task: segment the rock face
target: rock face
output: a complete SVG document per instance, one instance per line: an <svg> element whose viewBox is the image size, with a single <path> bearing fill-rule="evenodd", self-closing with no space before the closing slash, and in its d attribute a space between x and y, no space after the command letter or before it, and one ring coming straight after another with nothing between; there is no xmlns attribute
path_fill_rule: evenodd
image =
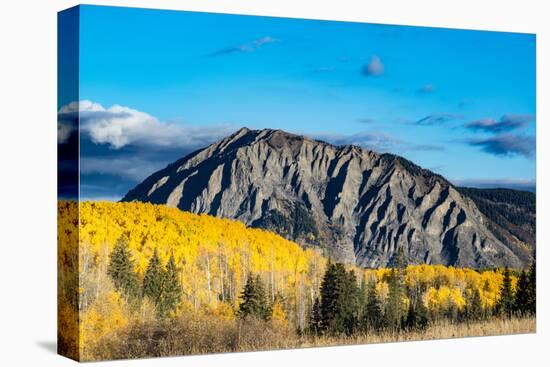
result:
<svg viewBox="0 0 550 367"><path fill-rule="evenodd" d="M195 213L202 213L239 220L248 225L273 230L304 245L322 247L333 259L368 267L386 266L399 246L403 246L410 262L474 267L507 266L520 267L528 260L517 255L488 229L488 219L479 211L474 202L460 192L445 179L398 156L378 153L353 146L335 146L319 141L277 130L250 130L243 128L232 135L173 163L152 175L129 192L122 200L161 203Z"/></svg>

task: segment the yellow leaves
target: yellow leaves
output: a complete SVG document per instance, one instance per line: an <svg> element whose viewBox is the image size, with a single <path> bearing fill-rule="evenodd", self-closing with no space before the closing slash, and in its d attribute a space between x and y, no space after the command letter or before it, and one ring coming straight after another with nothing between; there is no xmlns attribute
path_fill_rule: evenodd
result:
<svg viewBox="0 0 550 367"><path fill-rule="evenodd" d="M448 286L443 286L438 289L432 286L425 293L423 299L424 304L430 311L435 312L441 310L445 311L454 308L461 310L466 304L465 300L460 289L456 287L452 288L446 287Z"/></svg>
<svg viewBox="0 0 550 367"><path fill-rule="evenodd" d="M108 257L120 235L127 237L136 272L142 277L155 247L163 264L173 253L183 290L183 299L178 309L179 315L194 315L209 314L224 320L233 320L243 286L249 272L260 275L269 298L277 294L283 296L289 306L287 315L281 304L276 302L273 306L271 318L273 323L288 324L289 319L295 321L298 307L306 308L318 294L327 261L316 249L303 249L297 244L266 230L248 228L240 222L204 215L198 215L163 206L145 203L75 202L59 202L58 207L59 266L60 294L66 295L60 309L61 330L67 335L76 334L69 324L76 312L76 305L66 302L78 293L81 304L81 341L92 343L110 333L114 328L123 328L128 323L127 306L119 294L106 288ZM483 308L494 307L500 296L503 274L500 270L480 272L470 269L423 264L408 266L404 271L404 281L410 293L421 297L430 311L435 312L465 308L467 291L473 289L479 291ZM386 302L389 293L388 280L390 269L358 269L350 264L346 270L354 270L358 278L376 282L376 293L382 304ZM132 316L145 320L154 317L154 306L143 304ZM516 288L517 278L512 276L512 289ZM405 310L410 299L404 297L403 304ZM79 265L78 279L75 266ZM80 208L80 223L77 217Z"/></svg>
<svg viewBox="0 0 550 367"><path fill-rule="evenodd" d="M119 293L113 290L109 290L100 294L91 307L80 313L79 328L80 326L80 348L85 358L87 350L91 350L100 339L112 332L122 328L128 324L127 309L126 303Z"/></svg>
<svg viewBox="0 0 550 367"><path fill-rule="evenodd" d="M233 308L229 303L225 302L218 302L218 304L212 309L211 314L222 320L232 320L235 318L235 314Z"/></svg>
<svg viewBox="0 0 550 367"><path fill-rule="evenodd" d="M376 284L375 290L379 300L383 303L387 300L389 293L389 288L388 283L384 281L381 281Z"/></svg>
<svg viewBox="0 0 550 367"><path fill-rule="evenodd" d="M271 316L271 321L274 325L275 326L287 326L288 324L286 313L281 303L280 302L276 302L273 304Z"/></svg>
<svg viewBox="0 0 550 367"><path fill-rule="evenodd" d="M181 270L180 278L184 292L184 301L189 303L195 313L207 306L214 309L218 306L221 295L235 307L246 276L250 272L260 274L265 281L267 289L285 294L291 303L295 304L293 287L299 283L309 287L305 292L317 292L326 261L317 251L311 249L305 250L298 245L271 232L259 229L248 228L241 222L185 212L164 206L140 203L81 202L80 207L80 224L66 220L63 224L75 233L80 232L80 247L94 255L93 265L106 263L108 255L119 237L126 235L136 271L142 277L155 247L164 264L173 252L177 267ZM92 271L81 267L80 272ZM67 207L59 207L63 214ZM106 251L101 250L105 246L109 247Z"/></svg>

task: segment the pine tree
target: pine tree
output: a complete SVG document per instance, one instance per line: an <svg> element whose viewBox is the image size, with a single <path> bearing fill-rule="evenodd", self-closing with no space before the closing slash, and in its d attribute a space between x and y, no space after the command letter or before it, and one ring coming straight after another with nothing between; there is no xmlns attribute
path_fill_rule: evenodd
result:
<svg viewBox="0 0 550 367"><path fill-rule="evenodd" d="M514 309L517 313L522 314L528 314L527 307L529 300L529 281L527 273L523 269L518 280L517 287L514 304Z"/></svg>
<svg viewBox="0 0 550 367"><path fill-rule="evenodd" d="M176 310L181 301L183 291L179 280L178 273L173 254L172 254L167 264L162 285L161 304L161 313L164 315Z"/></svg>
<svg viewBox="0 0 550 367"><path fill-rule="evenodd" d="M338 281L336 271L336 266L329 259L322 282L320 292L321 301L320 302L321 328L324 332L334 328L335 321L337 316L338 299L341 286Z"/></svg>
<svg viewBox="0 0 550 367"><path fill-rule="evenodd" d="M413 302L409 302L409 305L406 318L404 319L404 323L403 328L404 328L410 331L415 329L417 328L418 320L417 315L414 304Z"/></svg>
<svg viewBox="0 0 550 367"><path fill-rule="evenodd" d="M378 330L382 325L382 310L381 306L376 290L376 283L373 279L367 286L367 299L366 308L364 313L362 322L364 327L368 330Z"/></svg>
<svg viewBox="0 0 550 367"><path fill-rule="evenodd" d="M321 331L321 318L320 305L319 298L315 298L315 300L312 306L309 319L309 328L310 332L316 335L320 333Z"/></svg>
<svg viewBox="0 0 550 367"><path fill-rule="evenodd" d="M503 280L500 291L500 297L499 301L497 305L497 312L502 315L507 317L511 317L514 307L514 296L512 291L510 270L506 267L503 273Z"/></svg>
<svg viewBox="0 0 550 367"><path fill-rule="evenodd" d="M466 310L466 317L471 320L479 320L483 318L484 314L480 293L477 288L471 288L468 298Z"/></svg>
<svg viewBox="0 0 550 367"><path fill-rule="evenodd" d="M123 293L129 300L133 301L139 298L139 290L138 279L134 271L134 266L128 245L127 239L124 237L120 237L117 241L113 250L110 255L110 260L107 271L113 282L115 289Z"/></svg>
<svg viewBox="0 0 550 367"><path fill-rule="evenodd" d="M161 312L161 299L163 288L163 283L165 275L160 263L160 259L158 255L157 250L155 248L153 255L150 259L144 276L143 283L143 296L149 297L149 298L157 307L157 311Z"/></svg>
<svg viewBox="0 0 550 367"><path fill-rule="evenodd" d="M357 324L358 312L359 290L357 286L356 278L353 272L347 273L343 264L339 263L329 263L325 272L321 287L321 301L320 305L321 321L321 330L333 333L351 333Z"/></svg>
<svg viewBox="0 0 550 367"><path fill-rule="evenodd" d="M390 328L396 330L401 324L402 318L404 313L402 299L403 301L403 281L399 271L395 268L391 270L388 282L389 292L384 314L385 325Z"/></svg>
<svg viewBox="0 0 550 367"><path fill-rule="evenodd" d="M247 281L241 295L242 301L239 308L239 316L244 319L250 317L266 320L268 320L270 312L266 299L265 290L262 282L259 276L254 276L253 274L249 274Z"/></svg>
<svg viewBox="0 0 550 367"><path fill-rule="evenodd" d="M340 301L340 308L343 327L343 331L349 335L353 333L359 324L359 316L361 294L354 271L350 270L345 276L344 291Z"/></svg>
<svg viewBox="0 0 550 367"><path fill-rule="evenodd" d="M528 277L528 285L527 300L527 304L526 309L528 313L533 315L536 314L536 263L534 260L529 270Z"/></svg>

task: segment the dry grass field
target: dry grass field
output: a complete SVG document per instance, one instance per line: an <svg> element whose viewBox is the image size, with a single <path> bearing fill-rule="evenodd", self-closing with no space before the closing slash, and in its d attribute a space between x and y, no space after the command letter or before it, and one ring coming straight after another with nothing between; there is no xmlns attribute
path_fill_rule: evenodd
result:
<svg viewBox="0 0 550 367"><path fill-rule="evenodd" d="M490 336L533 333L536 332L536 320L533 316L526 318L496 319L471 323L452 323L445 321L440 322L430 326L426 330L409 332L405 331L401 331L393 333L386 331L380 333L368 334L360 334L347 337L330 338L324 337L316 338L310 341L304 342L300 347L317 347L333 345L352 344L364 344L394 342L443 339L486 336Z"/></svg>
<svg viewBox="0 0 550 367"><path fill-rule="evenodd" d="M161 328L144 324L134 325L123 332L116 333L107 338L83 355L83 360L142 358L149 357L236 352L349 345L441 339L532 333L536 331L536 319L532 317L526 318L496 319L471 323L461 323L455 324L445 321L435 323L422 331L407 331L371 333L367 334L358 333L351 336L317 336L299 335L289 328L282 329L260 321L250 321L245 323L230 321L223 322L219 320L194 320L181 318Z"/></svg>

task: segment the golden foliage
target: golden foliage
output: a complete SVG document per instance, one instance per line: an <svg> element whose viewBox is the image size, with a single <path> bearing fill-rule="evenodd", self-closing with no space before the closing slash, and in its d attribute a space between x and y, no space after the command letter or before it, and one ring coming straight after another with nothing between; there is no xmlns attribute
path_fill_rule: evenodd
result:
<svg viewBox="0 0 550 367"><path fill-rule="evenodd" d="M106 272L109 256L118 238L126 236L138 276L142 278L149 260L156 248L163 265L173 253L183 290L183 299L174 318L191 317L198 321L202 316L232 326L236 321L235 314L240 302L240 294L249 273L259 274L266 288L268 299L272 306L271 324L273 328L291 326L302 329L307 323L307 313L318 294L327 261L316 249L306 249L271 232L259 229L248 228L240 222L185 212L164 206L142 203L85 202L81 203L60 201L58 205L59 328L60 340L66 340L68 353L73 353L70 341L79 337L79 355L84 359L91 359L91 353L85 348L92 348L102 339L109 339L114 331L124 329L141 321L152 326L154 317L153 305L142 303L139 309L130 311L125 299L113 290ZM408 266L403 273L408 293L420 297L430 312L445 312L451 309L462 310L466 305L467 296L472 289L479 290L483 307L492 309L498 301L503 276L501 270L478 271L471 269L422 264ZM361 278L376 282L376 292L382 303L387 300L389 269L360 269L350 266ZM512 288L516 288L517 278L512 276ZM276 300L278 294L285 300L284 305ZM79 310L80 327L76 326ZM404 298L404 306L410 299Z"/></svg>

